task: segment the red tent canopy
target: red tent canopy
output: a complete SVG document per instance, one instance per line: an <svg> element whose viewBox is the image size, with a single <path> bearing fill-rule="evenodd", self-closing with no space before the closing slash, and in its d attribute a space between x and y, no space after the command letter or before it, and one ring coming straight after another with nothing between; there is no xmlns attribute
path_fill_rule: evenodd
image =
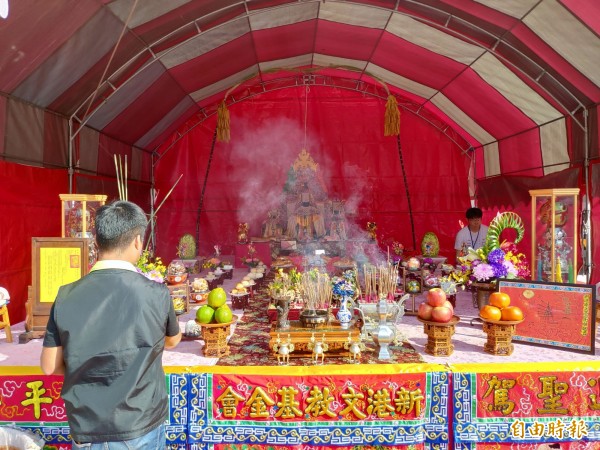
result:
<svg viewBox="0 0 600 450"><path fill-rule="evenodd" d="M358 222L374 217L389 234L406 240L408 206L396 140L382 136L384 106L389 93L397 99L402 115L400 142L403 153L417 234L438 229L445 249L466 203L477 195L474 181L486 179L486 189L499 189L505 177L546 177L576 168L577 186L590 195L598 190L592 175L599 157L597 108L600 97L600 2L569 0L364 0L360 1L282 0L54 0L48 5L30 0L8 0L8 16L0 19L0 155L8 162L56 169L65 177L50 190L52 198L65 189L81 193L105 193L115 197L113 155L128 155L128 179L136 182L135 199L148 207L152 181L164 195L181 173L185 175L158 218L158 249L170 256L178 233L197 226L206 243L231 239L235 222L248 217L246 200L240 197L228 180L267 179L274 192L281 188L281 177L304 142L305 122L310 151L324 170L323 180L332 193L342 196L355 195L358 178L366 182L354 216ZM214 146L211 169L207 172L218 104L224 101L231 113L232 141ZM19 272L24 280L30 265L16 266L9 247L1 247L0 282L25 298L26 286L12 284L10 273ZM18 251L27 251L31 235L56 233L53 223L41 230L27 224L16 237ZM290 132L278 139L267 135L282 121L289 121ZM27 223L34 220L40 200L20 211ZM286 138L289 151L279 153L269 143ZM0 223L0 234L15 226L12 218ZM200 218L197 213L205 178L207 183ZM5 218L12 210L0 201L0 210ZM598 214L593 215L593 230L600 229ZM46 176L33 176L32 182L44 183ZM500 206L490 202L490 212Z"/></svg>

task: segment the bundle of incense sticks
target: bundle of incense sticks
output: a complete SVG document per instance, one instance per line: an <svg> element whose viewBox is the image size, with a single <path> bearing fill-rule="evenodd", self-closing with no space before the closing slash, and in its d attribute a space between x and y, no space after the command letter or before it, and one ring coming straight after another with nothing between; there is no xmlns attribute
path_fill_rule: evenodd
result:
<svg viewBox="0 0 600 450"><path fill-rule="evenodd" d="M305 305L306 309L311 310L328 309L331 303L332 293L332 285L328 274L317 271L310 271L302 273L301 283L300 283L303 296L305 300Z"/></svg>
<svg viewBox="0 0 600 450"><path fill-rule="evenodd" d="M383 298L392 299L396 290L398 271L398 265L388 262L385 264L381 264L378 266L369 266L365 265L363 269L364 277L365 293L364 297L366 301L376 301L383 296Z"/></svg>
<svg viewBox="0 0 600 450"><path fill-rule="evenodd" d="M121 159L121 155L114 154L114 160L118 187L119 199L122 200L128 200L127 172L127 155L125 155L124 160L124 169Z"/></svg>

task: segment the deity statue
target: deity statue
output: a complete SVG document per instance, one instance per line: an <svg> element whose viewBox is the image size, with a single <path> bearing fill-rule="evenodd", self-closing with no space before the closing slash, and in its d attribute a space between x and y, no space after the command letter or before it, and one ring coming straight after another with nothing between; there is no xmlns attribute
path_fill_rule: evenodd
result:
<svg viewBox="0 0 600 450"><path fill-rule="evenodd" d="M279 221L280 219L280 212L275 209L269 211L267 220L264 222L263 233L263 238L280 238L282 234L282 229Z"/></svg>
<svg viewBox="0 0 600 450"><path fill-rule="evenodd" d="M322 238L326 235L325 222L325 206L326 194L323 183L318 172L318 165L304 148L294 163L290 172L286 186L288 197L286 203L287 222L286 235L293 239L297 239L301 241L309 241Z"/></svg>
<svg viewBox="0 0 600 450"><path fill-rule="evenodd" d="M333 200L331 203L331 214L329 228L329 240L334 241L343 241L347 239L346 224L344 204L344 201L338 200Z"/></svg>
<svg viewBox="0 0 600 450"><path fill-rule="evenodd" d="M367 230L369 234L370 239L376 242L377 242L377 234L376 232L377 228L377 224L374 222L369 221L368 223L367 221Z"/></svg>
<svg viewBox="0 0 600 450"><path fill-rule="evenodd" d="M317 238L323 237L325 233L324 219L320 209L316 204L313 196L308 187L308 183L304 182L301 188L299 196L299 200L294 211L294 215L296 219L295 234L299 241L308 241Z"/></svg>
<svg viewBox="0 0 600 450"><path fill-rule="evenodd" d="M248 223L240 223L238 226L238 243L241 244L246 244L248 241L248 237L249 227Z"/></svg>

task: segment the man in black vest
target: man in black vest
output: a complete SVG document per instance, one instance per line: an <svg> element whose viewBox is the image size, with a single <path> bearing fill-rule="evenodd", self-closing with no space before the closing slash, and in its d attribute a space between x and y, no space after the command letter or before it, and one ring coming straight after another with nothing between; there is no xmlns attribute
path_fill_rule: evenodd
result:
<svg viewBox="0 0 600 450"><path fill-rule="evenodd" d="M129 449L164 449L166 441L164 424L168 413L168 399L162 362L163 349L176 347L182 337L167 287L163 284L152 281L137 272L135 266L143 247L143 238L148 222L142 208L130 202L117 201L97 209L95 229L100 258L88 275L73 283L61 287L51 310L41 356L41 367L45 374L65 374L62 395L65 404L74 448L98 449L122 448L124 441Z"/></svg>

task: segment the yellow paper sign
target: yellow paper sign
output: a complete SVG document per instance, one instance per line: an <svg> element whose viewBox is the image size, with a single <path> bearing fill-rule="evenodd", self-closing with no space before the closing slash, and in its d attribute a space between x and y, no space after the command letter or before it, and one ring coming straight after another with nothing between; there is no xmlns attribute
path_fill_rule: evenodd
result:
<svg viewBox="0 0 600 450"><path fill-rule="evenodd" d="M54 303L59 287L77 280L81 277L81 261L82 257L80 248L40 248L40 272L39 276L40 284L40 292L39 301L43 303Z"/></svg>

